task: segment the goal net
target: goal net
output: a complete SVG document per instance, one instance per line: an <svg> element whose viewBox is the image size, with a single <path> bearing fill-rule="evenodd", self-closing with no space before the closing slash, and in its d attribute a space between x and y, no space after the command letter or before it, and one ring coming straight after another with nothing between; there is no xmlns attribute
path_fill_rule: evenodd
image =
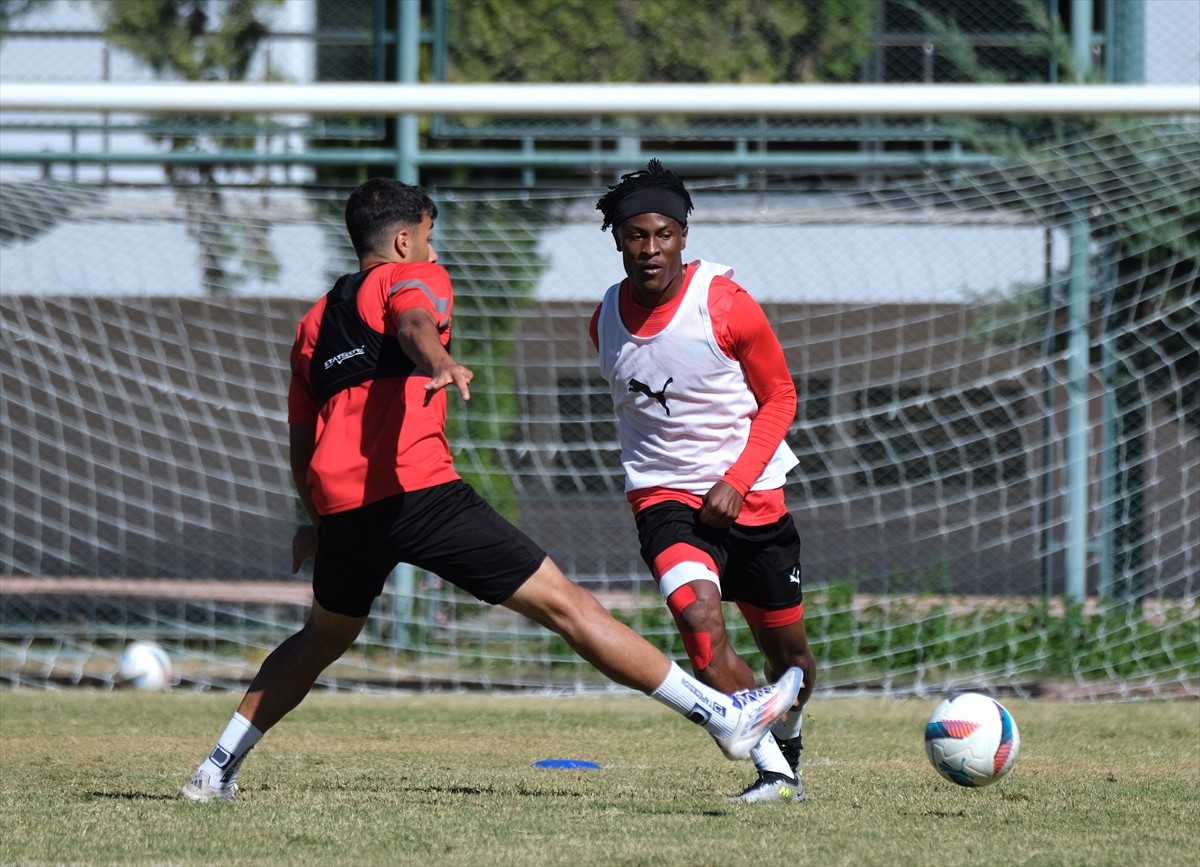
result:
<svg viewBox="0 0 1200 867"><path fill-rule="evenodd" d="M801 460L785 491L802 536L806 619L824 688L926 694L957 687L1124 696L1200 691L1200 144L1196 117L1083 117L1069 121L955 122L973 158L686 174L695 202L686 256L723 262L763 305L785 349L800 401L788 441ZM0 271L0 683L113 685L119 650L135 638L159 641L174 659L176 688L242 687L268 651L302 624L310 597L307 572L290 576L290 537L300 515L286 459L287 356L297 319L354 261L339 217L349 187L104 185L10 172L4 184ZM457 286L456 355L476 372L469 405L450 396L451 438L459 471L614 612L679 661L687 657L641 560L617 456L612 408L586 333L589 315L622 266L593 206L619 169L595 169L574 180L508 192L439 186L435 243ZM457 591L442 577L399 566L358 643L320 679L327 688L604 688L606 684L554 635ZM734 608L728 616L737 648L758 665L754 642ZM621 171L657 155L671 168L671 153L644 151Z"/></svg>

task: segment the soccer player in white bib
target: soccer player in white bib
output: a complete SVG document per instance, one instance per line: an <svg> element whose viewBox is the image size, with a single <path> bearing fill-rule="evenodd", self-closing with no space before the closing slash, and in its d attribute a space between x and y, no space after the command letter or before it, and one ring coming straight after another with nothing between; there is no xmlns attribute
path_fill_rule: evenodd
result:
<svg viewBox="0 0 1200 867"><path fill-rule="evenodd" d="M609 287L591 320L590 332L617 416L626 493L635 517L642 555L675 620L697 678L728 695L755 687L755 674L729 644L721 601L736 602L763 654L768 681L794 666L803 670L805 682L794 707L751 752L759 777L736 798L744 802L805 800L800 763L802 712L815 683L815 664L804 626L799 536L785 503L782 484L797 460L783 439L796 413L796 393L781 346L761 307L734 279L731 267L701 260L684 262L692 200L679 177L653 158L646 169L626 174L597 204L621 254L626 278Z"/></svg>

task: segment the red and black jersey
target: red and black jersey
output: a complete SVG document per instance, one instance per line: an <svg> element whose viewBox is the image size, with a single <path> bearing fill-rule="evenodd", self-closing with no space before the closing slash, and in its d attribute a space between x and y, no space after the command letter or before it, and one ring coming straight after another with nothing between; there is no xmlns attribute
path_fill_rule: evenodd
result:
<svg viewBox="0 0 1200 867"><path fill-rule="evenodd" d="M291 356L292 376L288 397L289 423L316 425L315 451L307 473L315 504L322 515L357 508L403 491L421 489L457 479L445 433L446 391L426 395L429 372L417 369L399 348L396 336L398 317L413 306L430 310L437 322L443 345L450 342L453 294L448 272L434 262L383 264L343 279L305 314L298 326Z"/></svg>

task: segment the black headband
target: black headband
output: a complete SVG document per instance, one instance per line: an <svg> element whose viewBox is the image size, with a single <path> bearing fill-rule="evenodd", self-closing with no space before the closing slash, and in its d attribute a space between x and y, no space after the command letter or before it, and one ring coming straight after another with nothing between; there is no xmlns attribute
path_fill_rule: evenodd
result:
<svg viewBox="0 0 1200 867"><path fill-rule="evenodd" d="M674 219L682 226L686 227L689 208L683 196L671 190L660 187L642 187L631 192L614 206L610 222L614 228L631 217L647 213L657 213Z"/></svg>

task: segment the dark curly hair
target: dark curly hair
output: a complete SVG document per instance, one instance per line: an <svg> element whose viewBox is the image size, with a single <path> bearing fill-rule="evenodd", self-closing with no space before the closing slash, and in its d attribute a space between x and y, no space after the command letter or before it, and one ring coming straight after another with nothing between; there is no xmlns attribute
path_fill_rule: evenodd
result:
<svg viewBox="0 0 1200 867"><path fill-rule="evenodd" d="M687 226L687 216L693 209L691 197L683 183L675 173L665 168L658 159L654 158L649 161L647 168L622 175L619 183L610 187L607 193L598 200L596 207L603 215L602 231L618 225L630 216L654 210L674 218L683 226Z"/></svg>

